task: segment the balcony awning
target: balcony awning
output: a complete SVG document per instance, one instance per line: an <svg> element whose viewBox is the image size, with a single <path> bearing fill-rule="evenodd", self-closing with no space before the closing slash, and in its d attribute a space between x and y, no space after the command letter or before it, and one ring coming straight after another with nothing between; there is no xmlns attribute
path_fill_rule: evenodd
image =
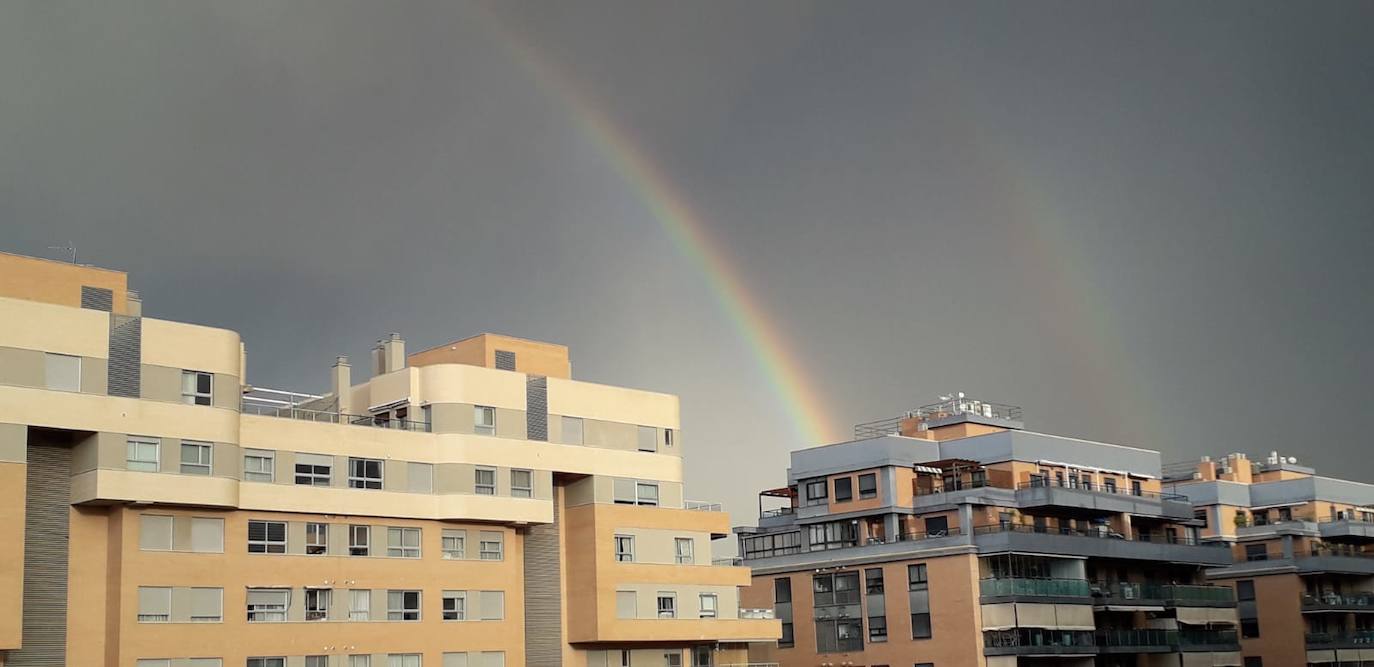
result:
<svg viewBox="0 0 1374 667"><path fill-rule="evenodd" d="M1185 652L1181 654L1183 667L1239 667L1243 664L1239 652Z"/></svg>
<svg viewBox="0 0 1374 667"><path fill-rule="evenodd" d="M1123 612L1150 611L1163 611L1165 608L1161 605L1131 605L1109 604L1104 607L1106 611Z"/></svg>
<svg viewBox="0 0 1374 667"><path fill-rule="evenodd" d="M1307 650L1307 662L1313 664L1334 663L1336 659L1334 650Z"/></svg>
<svg viewBox="0 0 1374 667"><path fill-rule="evenodd" d="M1238 625L1237 613L1235 608L1189 607L1177 607L1176 612L1177 621L1182 624L1195 625Z"/></svg>
<svg viewBox="0 0 1374 667"><path fill-rule="evenodd" d="M980 461L961 458L948 458L938 460L920 463L913 465L920 471L925 471L921 469L933 470L937 472L941 472L953 470L980 469L984 467Z"/></svg>
<svg viewBox="0 0 1374 667"><path fill-rule="evenodd" d="M784 498L797 498L797 491L795 487L781 487L779 488L765 490L760 492L759 496L777 497Z"/></svg>
<svg viewBox="0 0 1374 667"><path fill-rule="evenodd" d="M1004 630L1018 627L1066 630L1095 630L1092 606L1085 605L1031 603L1002 603L982 605L983 630Z"/></svg>

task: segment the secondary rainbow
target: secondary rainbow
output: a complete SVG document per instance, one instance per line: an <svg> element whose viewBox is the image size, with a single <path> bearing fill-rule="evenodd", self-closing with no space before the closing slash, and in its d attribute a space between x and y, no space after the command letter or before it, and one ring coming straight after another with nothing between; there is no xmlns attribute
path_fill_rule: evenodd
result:
<svg viewBox="0 0 1374 667"><path fill-rule="evenodd" d="M754 353L761 369L774 388L778 400L803 446L837 441L844 435L792 349L781 329L775 325L710 234L704 219L624 128L616 125L605 109L564 74L530 42L506 27L503 21L492 12L484 9L490 24L500 33L500 42L543 88L568 108L577 125L632 188L683 256L698 266L718 304Z"/></svg>

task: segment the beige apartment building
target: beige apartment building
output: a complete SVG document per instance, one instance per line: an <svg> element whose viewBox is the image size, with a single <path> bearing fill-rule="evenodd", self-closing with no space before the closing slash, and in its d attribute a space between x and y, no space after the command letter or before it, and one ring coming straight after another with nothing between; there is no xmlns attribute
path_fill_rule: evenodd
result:
<svg viewBox="0 0 1374 667"><path fill-rule="evenodd" d="M780 642L752 647L753 660L798 667L1183 667L1241 666L1237 606L1232 589L1207 582L1206 568L1230 565L1232 554L1224 545L1209 544L1187 498L1164 489L1159 452L1024 430L1020 409L957 395L893 419L856 426L855 440L794 451L784 485L761 493L758 524L736 528L743 563L752 567L753 583L741 596L745 606L772 609L783 625Z"/></svg>
<svg viewBox="0 0 1374 667"><path fill-rule="evenodd" d="M718 506L685 499L678 400L675 396L573 380L563 346L485 334L409 355L399 335L380 340L361 373L341 357L321 374L319 395L251 387L245 377L245 346L233 331L145 317L122 272L0 253L0 517L0 666L150 667L591 667L721 665L745 663L750 643L776 641L782 628L770 611L743 604L739 591L751 581L748 568L712 562L712 541L729 535L728 517Z"/></svg>
<svg viewBox="0 0 1374 667"><path fill-rule="evenodd" d="M1374 665L1374 485L1321 476L1292 457L1271 453L1261 462L1239 453L1171 467L1166 479L1171 490L1191 498L1205 538L1230 547L1235 563L1208 571L1212 581L1235 588L1238 601L1241 650L1247 667L1283 667L1307 665L1325 667L1368 667Z"/></svg>

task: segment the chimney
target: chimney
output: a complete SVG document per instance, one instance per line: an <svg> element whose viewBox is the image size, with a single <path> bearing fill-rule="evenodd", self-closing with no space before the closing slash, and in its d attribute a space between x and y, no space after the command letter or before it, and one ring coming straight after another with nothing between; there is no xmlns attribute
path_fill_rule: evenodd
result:
<svg viewBox="0 0 1374 667"><path fill-rule="evenodd" d="M382 343L384 371L382 372L388 373L399 370L405 367L406 362L405 353L405 344L399 333L392 332Z"/></svg>
<svg viewBox="0 0 1374 667"><path fill-rule="evenodd" d="M374 377L385 373L384 354L384 344L383 340L379 339L374 346L371 352L371 372Z"/></svg>
<svg viewBox="0 0 1374 667"><path fill-rule="evenodd" d="M346 356L338 356L331 370L332 390L336 398L338 412L344 414L352 414L350 402L351 396L351 367Z"/></svg>

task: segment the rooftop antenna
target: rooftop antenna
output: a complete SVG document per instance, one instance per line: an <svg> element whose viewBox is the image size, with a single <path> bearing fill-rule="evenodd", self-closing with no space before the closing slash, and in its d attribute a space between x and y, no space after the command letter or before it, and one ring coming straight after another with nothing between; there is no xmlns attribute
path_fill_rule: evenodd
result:
<svg viewBox="0 0 1374 667"><path fill-rule="evenodd" d="M73 243L69 241L67 245L63 246L48 246L47 249L62 250L70 252L70 263L75 264L77 257L77 250Z"/></svg>

